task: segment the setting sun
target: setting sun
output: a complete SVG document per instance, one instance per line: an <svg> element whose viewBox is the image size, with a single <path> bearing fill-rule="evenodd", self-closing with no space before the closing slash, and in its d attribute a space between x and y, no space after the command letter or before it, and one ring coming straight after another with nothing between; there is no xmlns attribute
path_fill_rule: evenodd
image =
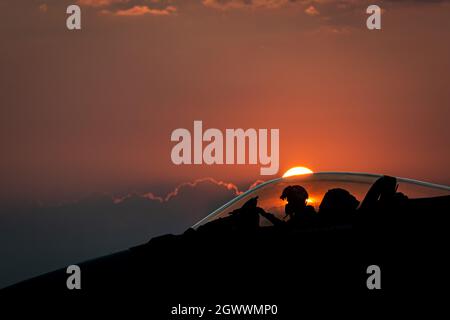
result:
<svg viewBox="0 0 450 320"><path fill-rule="evenodd" d="M308 168L304 167L293 167L284 173L282 177L288 177L298 175L311 174L314 172Z"/></svg>

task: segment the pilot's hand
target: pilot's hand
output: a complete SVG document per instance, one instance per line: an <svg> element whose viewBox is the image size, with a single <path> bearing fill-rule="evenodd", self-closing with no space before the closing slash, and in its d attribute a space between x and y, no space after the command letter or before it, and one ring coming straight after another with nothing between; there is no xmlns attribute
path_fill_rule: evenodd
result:
<svg viewBox="0 0 450 320"><path fill-rule="evenodd" d="M374 182L373 187L377 190L381 192L395 192L396 190L397 184L397 180L395 177L387 176L382 176Z"/></svg>

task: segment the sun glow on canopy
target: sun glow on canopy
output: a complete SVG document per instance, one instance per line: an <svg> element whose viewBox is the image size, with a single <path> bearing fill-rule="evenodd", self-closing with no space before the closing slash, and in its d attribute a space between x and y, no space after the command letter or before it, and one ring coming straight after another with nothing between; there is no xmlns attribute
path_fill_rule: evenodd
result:
<svg viewBox="0 0 450 320"><path fill-rule="evenodd" d="M293 167L284 173L282 177L288 177L298 175L312 174L314 172L308 168L304 167Z"/></svg>

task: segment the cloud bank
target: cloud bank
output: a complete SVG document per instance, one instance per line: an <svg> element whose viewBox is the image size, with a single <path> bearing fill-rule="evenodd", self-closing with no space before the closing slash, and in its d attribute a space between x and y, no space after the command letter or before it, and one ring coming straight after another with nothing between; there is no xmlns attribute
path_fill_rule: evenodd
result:
<svg viewBox="0 0 450 320"><path fill-rule="evenodd" d="M2 264L0 264L0 288L31 277L74 263L119 251L146 242L155 236L170 233L181 233L211 212L243 192L235 184L210 178L202 178L194 181L181 183L165 195L161 196L148 192L114 196L103 194L92 196L73 203L49 207L21 208L4 210L0 216L0 252L2 252ZM256 181L249 187L253 187L263 181Z"/></svg>
<svg viewBox="0 0 450 320"><path fill-rule="evenodd" d="M112 15L122 17L131 17L147 15L150 16L167 16L175 14L177 11L177 7L169 4L173 1L161 0L142 0L138 1L128 0L78 0L77 3L81 6L89 7L99 9L101 14Z"/></svg>

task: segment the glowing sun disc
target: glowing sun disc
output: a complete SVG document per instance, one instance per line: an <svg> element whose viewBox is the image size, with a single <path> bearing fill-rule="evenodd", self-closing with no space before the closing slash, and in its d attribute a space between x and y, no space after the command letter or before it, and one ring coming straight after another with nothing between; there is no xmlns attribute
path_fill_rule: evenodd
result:
<svg viewBox="0 0 450 320"><path fill-rule="evenodd" d="M308 168L304 167L293 167L284 173L282 177L288 177L298 175L312 174L314 172Z"/></svg>

